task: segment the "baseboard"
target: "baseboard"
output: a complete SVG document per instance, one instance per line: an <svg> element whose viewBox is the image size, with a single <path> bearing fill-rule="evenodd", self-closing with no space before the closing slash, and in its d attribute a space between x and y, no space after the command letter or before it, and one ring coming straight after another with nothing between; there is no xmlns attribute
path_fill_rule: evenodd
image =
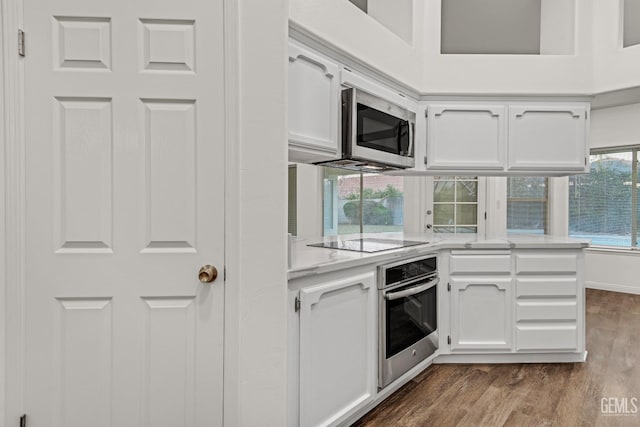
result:
<svg viewBox="0 0 640 427"><path fill-rule="evenodd" d="M640 295L640 286L633 286L600 282L590 281L585 281L585 287L589 289L595 289L615 292Z"/></svg>
<svg viewBox="0 0 640 427"><path fill-rule="evenodd" d="M579 353L564 353L508 354L458 354L440 355L434 360L434 364L489 364L512 363L567 363L586 362L587 351Z"/></svg>

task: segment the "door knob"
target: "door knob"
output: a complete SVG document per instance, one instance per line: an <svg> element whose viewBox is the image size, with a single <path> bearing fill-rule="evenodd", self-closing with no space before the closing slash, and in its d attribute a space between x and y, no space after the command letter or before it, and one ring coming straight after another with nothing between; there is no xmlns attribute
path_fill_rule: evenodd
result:
<svg viewBox="0 0 640 427"><path fill-rule="evenodd" d="M211 265L205 265L200 268L198 276L199 281L203 283L210 283L216 280L218 273L217 269Z"/></svg>

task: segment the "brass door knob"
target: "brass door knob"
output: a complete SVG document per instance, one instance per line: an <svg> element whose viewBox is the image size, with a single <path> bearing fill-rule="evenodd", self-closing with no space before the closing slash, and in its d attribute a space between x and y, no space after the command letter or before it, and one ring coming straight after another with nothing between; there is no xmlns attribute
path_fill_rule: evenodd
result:
<svg viewBox="0 0 640 427"><path fill-rule="evenodd" d="M217 269L211 265L205 265L200 268L198 276L199 281L203 283L210 283L216 280L218 273Z"/></svg>

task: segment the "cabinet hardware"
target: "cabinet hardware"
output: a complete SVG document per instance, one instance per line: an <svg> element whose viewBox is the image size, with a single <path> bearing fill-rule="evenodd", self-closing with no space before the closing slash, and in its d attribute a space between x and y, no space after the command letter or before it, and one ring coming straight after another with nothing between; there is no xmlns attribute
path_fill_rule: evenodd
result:
<svg viewBox="0 0 640 427"><path fill-rule="evenodd" d="M487 218L487 213L485 210L484 215L484 219L486 222Z"/></svg>
<svg viewBox="0 0 640 427"><path fill-rule="evenodd" d="M301 302L299 297L296 297L295 300L294 304L295 312L299 312L301 307Z"/></svg>
<svg viewBox="0 0 640 427"><path fill-rule="evenodd" d="M449 291L451 291L451 287L450 283L447 283L447 291L451 292Z"/></svg>
<svg viewBox="0 0 640 427"><path fill-rule="evenodd" d="M25 56L25 34L23 30L19 28L18 33L18 54L21 58Z"/></svg>
<svg viewBox="0 0 640 427"><path fill-rule="evenodd" d="M26 414L22 414L24 415L20 416L19 423L19 427L26 427Z"/></svg>
<svg viewBox="0 0 640 427"><path fill-rule="evenodd" d="M424 158L424 164L427 165L428 163L428 159L426 155Z"/></svg>
<svg viewBox="0 0 640 427"><path fill-rule="evenodd" d="M447 342L450 346L451 342L451 337L449 336L447 336Z"/></svg>

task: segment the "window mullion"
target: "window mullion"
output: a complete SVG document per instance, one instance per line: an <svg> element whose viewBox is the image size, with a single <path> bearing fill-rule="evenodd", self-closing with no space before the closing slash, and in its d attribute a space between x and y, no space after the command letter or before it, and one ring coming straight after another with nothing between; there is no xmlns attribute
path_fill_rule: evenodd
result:
<svg viewBox="0 0 640 427"><path fill-rule="evenodd" d="M632 206L631 213L631 246L636 248L637 244L637 234L638 230L637 211L637 171L637 157L638 151L633 149L632 156L632 169L631 186L632 198L631 202Z"/></svg>

